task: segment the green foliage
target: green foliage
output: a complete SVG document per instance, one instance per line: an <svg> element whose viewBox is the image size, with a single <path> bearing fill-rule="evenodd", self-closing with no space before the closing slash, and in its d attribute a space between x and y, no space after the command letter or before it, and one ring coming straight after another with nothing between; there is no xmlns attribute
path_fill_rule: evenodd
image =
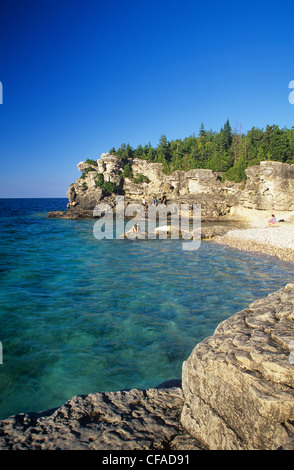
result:
<svg viewBox="0 0 294 470"><path fill-rule="evenodd" d="M132 178L133 174L132 176L132 170L129 163L128 163L124 166L123 170L122 175L124 178Z"/></svg>
<svg viewBox="0 0 294 470"><path fill-rule="evenodd" d="M86 168L83 173L85 173L87 175L89 172L93 171L97 171L97 169L96 169L91 166L90 166Z"/></svg>
<svg viewBox="0 0 294 470"><path fill-rule="evenodd" d="M95 182L96 187L98 187L102 189L102 192L104 196L108 196L112 194L117 192L117 188L114 182L106 182L104 181L104 177L102 173L99 173Z"/></svg>
<svg viewBox="0 0 294 470"><path fill-rule="evenodd" d="M109 182L104 182L102 186L102 191L104 196L109 196L114 193L115 193L117 188L116 187L115 183L111 182L107 181Z"/></svg>
<svg viewBox="0 0 294 470"><path fill-rule="evenodd" d="M136 184L145 183L143 182L148 183L150 182L149 178L144 175L140 174L136 176L133 180L134 183Z"/></svg>
<svg viewBox="0 0 294 470"><path fill-rule="evenodd" d="M97 187L103 188L102 187L104 183L104 177L102 173L99 173L96 180L95 181L96 188Z"/></svg>
<svg viewBox="0 0 294 470"><path fill-rule="evenodd" d="M232 144L233 137L232 130L230 125L229 120L227 120L224 126L224 129L221 129L220 133L221 135L222 140L222 144L225 150L228 151L230 148Z"/></svg>
<svg viewBox="0 0 294 470"><path fill-rule="evenodd" d="M130 158L138 158L147 160L151 162L161 162L163 166L163 173L169 174L177 170L190 170L196 168L204 168L223 173L222 179L228 179L236 181L245 181L246 177L245 170L248 166L256 165L265 160L270 160L294 163L294 126L290 129L285 128L281 129L276 125L268 126L264 129L253 128L246 133L232 129L228 119L218 133L205 129L202 122L198 136L193 135L182 139L168 141L166 135L162 134L156 147L150 144L143 146L139 144L135 150L130 145L122 144L119 149L111 148L111 153L126 161Z"/></svg>
<svg viewBox="0 0 294 470"><path fill-rule="evenodd" d="M129 144L122 143L120 148L117 151L113 148L110 153L111 153L116 156L125 161L129 158L134 158L134 152L132 148Z"/></svg>
<svg viewBox="0 0 294 470"><path fill-rule="evenodd" d="M246 180L246 176L245 169L242 165L236 165L232 167L228 169L228 170L222 177L222 181L228 180L237 182L241 182Z"/></svg>
<svg viewBox="0 0 294 470"><path fill-rule="evenodd" d="M90 165L98 166L97 165L97 161L96 161L92 159L87 158L85 162L89 164Z"/></svg>
<svg viewBox="0 0 294 470"><path fill-rule="evenodd" d="M88 187L85 181L84 183L83 181L82 186L82 190L84 191L88 189Z"/></svg>

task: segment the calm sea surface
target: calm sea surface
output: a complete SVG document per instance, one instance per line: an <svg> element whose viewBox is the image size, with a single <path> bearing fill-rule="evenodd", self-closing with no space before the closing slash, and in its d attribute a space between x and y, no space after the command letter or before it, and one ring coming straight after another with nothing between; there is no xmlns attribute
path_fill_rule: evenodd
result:
<svg viewBox="0 0 294 470"><path fill-rule="evenodd" d="M0 419L16 413L43 410L59 406L74 395L102 391L153 387L165 380L181 377L181 365L198 342L212 334L218 323L255 300L293 281L294 266L281 262L274 262L268 257L246 254L206 242L196 251L183 251L181 240L97 240L93 235L94 220L77 220L47 219L47 211L66 209L66 199L1 199L0 204L1 257L0 262L1 289L0 294L0 337L3 353L3 362L0 366Z"/></svg>

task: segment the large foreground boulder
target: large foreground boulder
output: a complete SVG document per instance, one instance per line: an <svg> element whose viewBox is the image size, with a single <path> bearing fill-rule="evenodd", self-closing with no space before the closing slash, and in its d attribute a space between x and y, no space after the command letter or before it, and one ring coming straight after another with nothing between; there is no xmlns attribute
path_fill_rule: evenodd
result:
<svg viewBox="0 0 294 470"><path fill-rule="evenodd" d="M246 449L294 449L294 367L292 358L294 343L294 284L288 284L285 288L253 303L249 307L226 320L220 324L213 335L197 345L188 360L183 363L182 385L185 402L181 416L181 422L185 429L207 449Z"/></svg>

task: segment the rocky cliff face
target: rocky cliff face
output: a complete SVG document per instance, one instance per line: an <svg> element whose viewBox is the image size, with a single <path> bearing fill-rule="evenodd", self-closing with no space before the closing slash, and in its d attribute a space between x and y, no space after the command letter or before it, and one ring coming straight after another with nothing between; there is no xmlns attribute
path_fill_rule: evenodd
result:
<svg viewBox="0 0 294 470"><path fill-rule="evenodd" d="M93 163L80 162L77 167L82 173L81 177L69 187L67 194L70 204L70 209L65 214L59 213L54 216L81 217L92 217L94 207L102 201L115 206L115 194L124 194L126 204L133 202L141 202L144 195L150 204L154 192L159 199L164 191L169 203L178 203L201 204L203 219L215 219L231 213L238 213L238 209L243 209L273 212L277 211L290 212L294 210L293 192L294 188L294 165L269 161L263 162L246 170L247 178L246 184L221 181L221 175L210 170L202 169L196 169L188 171L177 171L169 175L165 174L161 163L151 163L145 160L137 159L131 159L124 161L110 154L102 154L100 159ZM130 172L124 171L127 165Z"/></svg>
<svg viewBox="0 0 294 470"><path fill-rule="evenodd" d="M219 217L229 212L231 206L237 203L236 192L240 186L232 183L222 184L220 175L209 170L198 169L187 171L177 171L168 176L164 173L161 163L152 163L139 159L130 159L124 162L115 156L108 154L102 154L101 158L94 164L89 165L86 161L78 164L78 169L82 172L82 176L74 183L70 185L67 196L71 205L69 215L89 215L96 205L103 200L112 205L115 203L115 194L124 194L126 203L135 202L141 202L144 195L148 203L152 202L152 195L156 194L158 200L165 192L168 202L185 203L197 203L202 205L202 214L206 217ZM103 183L111 183L114 191L112 195L105 192ZM131 171L131 175L125 175L126 164Z"/></svg>
<svg viewBox="0 0 294 470"><path fill-rule="evenodd" d="M294 201L293 197L294 187L294 165L279 162L269 161L265 161L256 166L250 167L246 170L247 180L245 188L240 194L239 203L245 207L260 210L287 211L294 211Z"/></svg>

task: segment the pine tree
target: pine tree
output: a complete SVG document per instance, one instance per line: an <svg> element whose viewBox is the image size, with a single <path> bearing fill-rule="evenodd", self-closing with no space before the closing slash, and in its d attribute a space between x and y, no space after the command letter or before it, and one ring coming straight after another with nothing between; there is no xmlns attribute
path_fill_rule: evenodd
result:
<svg viewBox="0 0 294 470"><path fill-rule="evenodd" d="M231 146L233 137L232 130L229 121L229 119L228 118L225 124L224 123L223 133L223 137L224 147L227 152Z"/></svg>
<svg viewBox="0 0 294 470"><path fill-rule="evenodd" d="M159 145L157 149L158 157L161 159L157 161L159 161L166 162L164 161L169 162L171 158L170 147L170 145L165 134L162 134L159 141Z"/></svg>
<svg viewBox="0 0 294 470"><path fill-rule="evenodd" d="M204 137L206 134L206 133L203 122L202 122L200 127L199 134L200 137Z"/></svg>

